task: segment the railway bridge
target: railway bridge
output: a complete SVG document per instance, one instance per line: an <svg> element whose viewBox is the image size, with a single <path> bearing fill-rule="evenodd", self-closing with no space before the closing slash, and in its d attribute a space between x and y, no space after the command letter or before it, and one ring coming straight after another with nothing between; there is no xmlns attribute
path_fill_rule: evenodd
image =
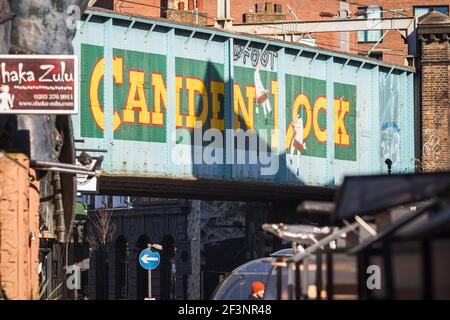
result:
<svg viewBox="0 0 450 320"><path fill-rule="evenodd" d="M393 172L412 172L414 168L414 70L407 67L386 64L376 60L243 34L229 33L218 29L179 24L161 20L119 14L91 8L84 15L73 43L80 60L80 112L73 120L77 150L86 150L94 156L104 156L103 171L100 180L100 193L105 194L226 199L231 200L274 200L329 199L345 175L374 174L387 171L384 160L391 159Z"/></svg>

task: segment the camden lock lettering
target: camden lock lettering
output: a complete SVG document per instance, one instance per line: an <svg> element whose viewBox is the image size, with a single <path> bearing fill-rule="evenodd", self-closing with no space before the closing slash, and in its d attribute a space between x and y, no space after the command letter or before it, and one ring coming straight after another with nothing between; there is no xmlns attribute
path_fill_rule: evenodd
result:
<svg viewBox="0 0 450 320"><path fill-rule="evenodd" d="M124 57L116 55L113 59L113 75L115 87L120 87L126 97L122 106L115 105L112 128L114 132L125 124L140 127L165 127L167 103L167 87L163 74L159 72L148 72L131 68L124 68L125 64ZM201 122L203 129L213 128L224 131L224 102L225 86L223 81L212 80L208 81L186 74L176 76L175 84L176 98L176 128L194 129L196 122ZM234 116L234 128L255 129L255 114L263 101L270 98L273 102L263 113L271 112L275 114L269 126L276 131L271 137L271 145L275 150L278 145L278 123L277 119L279 111L278 98L278 83L277 79L272 79L267 87L262 93L254 83L238 83L235 79L234 88L233 106ZM318 118L326 116L327 110L327 100L325 96L320 96L312 100L307 92L298 92L292 102L286 101L287 108L291 108L290 114L294 122L297 115L301 110L303 114L303 140L307 143L309 139L314 139L320 143L327 143L327 132L326 125L320 122ZM105 128L104 119L104 108L101 102L101 86L104 74L104 59L100 58L95 64L89 77L88 95L90 102L90 112L98 128L103 132ZM334 142L336 146L346 147L351 145L351 133L348 129L347 119L352 107L350 101L345 97L334 98ZM286 130L286 144L285 149L288 151L296 134L294 126L288 124ZM182 102L187 100L187 112L182 113ZM153 97L153 102L150 106L149 91ZM181 99L182 94L186 95L187 99ZM127 75L128 81L123 81ZM248 72L255 71L248 68Z"/></svg>

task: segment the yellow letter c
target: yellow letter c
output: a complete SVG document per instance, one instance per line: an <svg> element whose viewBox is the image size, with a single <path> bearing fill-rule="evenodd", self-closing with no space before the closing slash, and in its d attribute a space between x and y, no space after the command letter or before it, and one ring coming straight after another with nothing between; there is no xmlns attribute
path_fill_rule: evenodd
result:
<svg viewBox="0 0 450 320"><path fill-rule="evenodd" d="M104 76L104 58L100 58L95 65L93 70L91 76L89 91L90 105L92 114L95 122L101 131L104 131L104 114L103 109L100 103L99 96L99 90L100 84ZM123 57L115 57L113 60L113 74L115 83L120 85L123 84ZM120 114L116 111L114 111L113 127L113 131L116 131L120 127L121 123Z"/></svg>

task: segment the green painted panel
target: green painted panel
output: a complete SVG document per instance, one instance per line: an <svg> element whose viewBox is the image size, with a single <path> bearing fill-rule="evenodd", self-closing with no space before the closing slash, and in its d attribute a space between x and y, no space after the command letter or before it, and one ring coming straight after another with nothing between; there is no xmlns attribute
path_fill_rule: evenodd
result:
<svg viewBox="0 0 450 320"><path fill-rule="evenodd" d="M99 46L85 44L81 44L81 53L80 64L81 68L80 77L80 93L81 91L80 100L80 131L81 137L103 138L103 130L101 130L94 120L91 110L90 88L92 77L92 73L96 65L103 57L104 51L103 47ZM103 87L103 81L101 81L98 87L98 98L102 106L104 102Z"/></svg>
<svg viewBox="0 0 450 320"><path fill-rule="evenodd" d="M261 90L266 90L268 95L268 105L270 109L265 112L262 104L258 104L255 98L252 104L249 98L253 91L257 93L257 85L255 77L256 69L236 66L234 68L234 84L235 88L234 93L235 97L241 93L242 95L248 115L253 121L253 127L258 135L258 139L263 139L267 146L268 151L272 146L273 141L271 135L271 130L274 130L275 118L275 108L279 108L276 101L276 91L278 87L277 83L277 73L261 70L257 71L259 72L260 84L262 85ZM249 129L245 121L244 111L240 108L238 108L237 116L238 126L235 123L235 127L238 127L245 131ZM236 86L240 88L240 93L237 93ZM266 130L264 135L262 130Z"/></svg>
<svg viewBox="0 0 450 320"><path fill-rule="evenodd" d="M339 83L334 83L334 94L335 100L344 101L349 103L349 110L344 119L345 127L347 131L349 138L349 145L345 145L348 143L339 144L335 142L335 158L341 160L345 160L356 161L357 138L356 121L356 95L357 93L356 86L352 85L345 84ZM335 120L335 128L336 126L336 118ZM340 106L343 108L343 105Z"/></svg>
<svg viewBox="0 0 450 320"><path fill-rule="evenodd" d="M319 97L326 97L326 81L286 74L286 129L293 120L293 112L296 98L302 95L306 96L309 103L309 107L302 103L299 113L303 120L304 126L305 128L309 123L310 128L309 132L304 136L304 141L306 148L302 153L302 155L307 156L326 158L326 143L318 140L314 132L312 112ZM326 115L323 111L318 113L317 121L319 126L322 130L326 130ZM290 148L285 151L290 154ZM307 112L308 108L310 108L311 112ZM296 154L299 151L295 150Z"/></svg>
<svg viewBox="0 0 450 320"><path fill-rule="evenodd" d="M162 143L166 142L166 108L162 101L160 100L163 117L162 124L155 124L155 120L152 113L155 109L155 98L161 100L161 96L155 97L154 84L152 80L153 74L161 75L163 79L165 89L166 87L166 56L154 54L118 49L114 49L113 52L114 57L123 57L123 84L114 83L114 110L118 112L121 118L121 124L114 133L114 139L141 141L158 142ZM127 102L132 99L145 101L147 109L150 114L150 119L143 120L140 116L141 111L137 108L134 110L134 122L126 122L124 116L124 112ZM136 72L143 73L144 81L144 89L143 87L144 96L139 96L139 93L130 89L132 85L130 81L130 76L132 72ZM131 96L134 92L136 96Z"/></svg>
<svg viewBox="0 0 450 320"><path fill-rule="evenodd" d="M223 94L217 94L214 98L211 90L213 83L223 86L224 78L224 65L216 63L178 57L176 57L176 69L177 81L181 81L181 87L178 92L180 101L180 112L177 116L179 122L177 125L177 143L186 144L193 144L193 127L187 125L188 116L193 114L189 109L189 92L192 91L194 95L193 113L196 117L196 121L202 121L203 125L202 130L204 131L213 127L218 128L212 125L213 111L213 99L217 99L220 104L220 110L214 118L223 121L224 117L224 98ZM195 91L194 88L199 89L203 87L206 91L206 96L199 91ZM202 114L206 115L206 119L202 119ZM205 146L209 142L203 142ZM188 81L190 84L188 89Z"/></svg>

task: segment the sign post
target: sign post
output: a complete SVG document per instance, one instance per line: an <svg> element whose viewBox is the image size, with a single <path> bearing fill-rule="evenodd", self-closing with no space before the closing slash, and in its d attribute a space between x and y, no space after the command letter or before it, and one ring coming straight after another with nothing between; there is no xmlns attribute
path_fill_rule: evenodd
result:
<svg viewBox="0 0 450 320"><path fill-rule="evenodd" d="M158 252L157 251L153 251L152 248L159 250L162 250L162 246L158 244L148 244L146 249L145 249L140 253L139 258L139 262L142 267L147 270L148 270L148 299L153 301L152 297L151 276L151 270L156 269L158 266L160 262L160 256Z"/></svg>
<svg viewBox="0 0 450 320"><path fill-rule="evenodd" d="M151 270L153 269L148 269L148 298L151 299L152 299L152 291L151 274ZM152 251L151 250L151 246L149 243L147 246L148 250Z"/></svg>

